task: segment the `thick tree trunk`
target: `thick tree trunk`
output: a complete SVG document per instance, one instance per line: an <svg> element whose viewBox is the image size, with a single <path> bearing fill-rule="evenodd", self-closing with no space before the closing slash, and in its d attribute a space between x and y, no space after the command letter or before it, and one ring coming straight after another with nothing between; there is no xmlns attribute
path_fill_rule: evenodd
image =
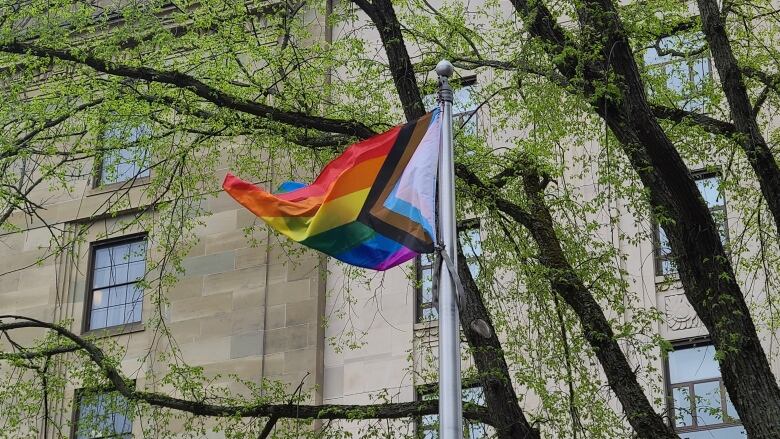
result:
<svg viewBox="0 0 780 439"><path fill-rule="evenodd" d="M664 225L679 271L680 278L689 301L708 330L718 351L723 379L743 423L752 438L780 438L780 392L729 259L723 247L718 229L686 165L652 113L645 97L644 88L632 52L613 4L608 0L591 1L592 16L601 18L592 25L607 37L600 49L603 60L610 59L609 66L620 82L621 97L600 97L594 105L620 141L634 168L649 191L652 206L674 220ZM589 78L593 82L599 79Z"/></svg>
<svg viewBox="0 0 780 439"><path fill-rule="evenodd" d="M575 69L571 59L559 57L557 61L559 70L570 79L577 79L585 96L591 97L593 107L605 120L620 142L633 167L649 192L652 206L674 220L664 225L679 269L680 278L689 301L710 333L718 353L724 381L742 421L751 437L758 438L780 437L780 392L728 257L722 245L719 232L683 160L655 118L646 100L643 83L615 6L610 0L586 0L583 10L585 48L579 46L578 53L585 57L598 53L597 57L580 59L583 64L579 70ZM529 3L524 0L512 0L517 10L529 23L530 32L555 48L555 53L563 53L566 45L574 48L558 25L548 20L539 24L539 16L550 16L549 12L539 14L538 9L547 10L540 2ZM620 89L618 95L606 95L605 77ZM584 77L574 78L578 71L583 72Z"/></svg>
<svg viewBox="0 0 780 439"><path fill-rule="evenodd" d="M484 383L487 406L493 417L500 438L538 437L538 432L528 424L519 405L500 343L494 333L489 315L465 262L461 262L459 271L466 288L466 304L461 311L462 326L468 342L474 350L475 363L480 374L490 373L498 377ZM630 421L641 438L672 438L676 437L652 408L619 346L612 336L612 331L599 305L575 275L585 297L574 299L574 294L567 294L573 302L581 303L578 314L586 331L586 336L596 350L605 349L605 353L599 357L606 372L611 386L623 404ZM412 64L404 45L400 27L390 1L378 0L370 4L362 0L354 0L374 22L386 47L391 71L399 96L408 119L420 117L424 112ZM491 337L485 340L471 328L469 323L478 319L485 321L491 328ZM551 16L537 16L539 29L548 29L550 35L561 38L550 25ZM394 42L393 46L388 47L387 42ZM560 259L565 261L561 250ZM563 284L557 286L563 288Z"/></svg>
<svg viewBox="0 0 780 439"><path fill-rule="evenodd" d="M548 207L543 198L542 180L534 172L526 172L523 178L524 191L529 203L529 211L524 215L518 211L517 207L502 201L498 202L498 208L525 226L530 232L538 247L540 263L547 268L552 290L561 297L577 314L585 336L602 366L610 386L618 398L630 424L639 438L677 438L673 431L654 410L647 398L632 368L615 338L610 325L601 307L567 260L555 232L553 220Z"/></svg>
<svg viewBox="0 0 780 439"><path fill-rule="evenodd" d="M737 141L742 147L751 166L757 176L762 194L774 218L778 233L780 233L780 169L760 129L743 80L743 76L732 50L717 3L713 0L697 0L703 26L703 30L711 52L725 96L729 105L736 130L743 135Z"/></svg>
<svg viewBox="0 0 780 439"><path fill-rule="evenodd" d="M562 297L578 316L586 338L603 368L610 386L618 397L629 422L640 438L678 438L673 431L653 409L637 379L636 375L616 340L610 325L600 306L566 258L555 232L552 217L543 197L542 180L534 172L528 172L523 177L523 188L529 202L530 216L527 226L539 248L540 263L546 267L553 291Z"/></svg>
<svg viewBox="0 0 780 439"><path fill-rule="evenodd" d="M530 165L522 164L523 185L525 194L529 201L530 211L523 210L517 205L497 196L498 188L488 186L467 169L459 168L461 177L483 197L494 200L498 209L529 230L539 250L539 261L547 270L553 292L561 297L575 312L583 329L584 335L602 366L610 386L621 403L631 426L639 438L678 438L671 429L654 410L637 379L631 366L614 337L614 333L601 307L568 261L555 232L552 216L543 198L543 182L531 169Z"/></svg>
<svg viewBox="0 0 780 439"><path fill-rule="evenodd" d="M538 439L540 433L530 425L524 415L515 392L501 345L493 329L490 317L471 275L466 268L466 273L459 269L461 278L465 280L465 303L460 310L461 322L470 322L480 318L490 326L491 336L485 339L466 324L461 324L467 340L474 352L473 356L479 373L484 377L483 388L487 407L497 434L500 439ZM412 120L424 115L425 111L411 60L405 45L400 25L390 0L376 0L370 3L366 0L353 0L357 5L368 15L378 30L387 55L392 77L407 119ZM463 260L459 266L468 267Z"/></svg>
<svg viewBox="0 0 780 439"><path fill-rule="evenodd" d="M736 408L751 438L780 438L780 390L777 385L727 254L722 245L717 227L684 163L652 117L639 111L632 111L630 123L618 115L604 115L608 123L625 148L635 169L650 192L652 205L674 220L664 225L678 268L680 278L689 301L708 330L718 351L723 379ZM639 145L654 145L645 151Z"/></svg>
<svg viewBox="0 0 780 439"><path fill-rule="evenodd" d="M413 120L422 116L425 112L414 69L409 56L401 30L401 26L396 15L391 0L353 0L370 18L378 31L388 59L390 72L407 120Z"/></svg>

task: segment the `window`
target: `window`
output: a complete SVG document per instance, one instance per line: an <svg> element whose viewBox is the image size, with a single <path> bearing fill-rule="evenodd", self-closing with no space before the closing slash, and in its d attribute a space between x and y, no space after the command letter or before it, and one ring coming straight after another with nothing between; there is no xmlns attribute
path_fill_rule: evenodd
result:
<svg viewBox="0 0 780 439"><path fill-rule="evenodd" d="M126 439L132 437L132 421L128 401L116 393L101 393L88 395L80 392L77 396L75 439L119 438Z"/></svg>
<svg viewBox="0 0 780 439"><path fill-rule="evenodd" d="M150 173L148 152L146 148L135 144L149 137L151 133L149 128L143 125L127 129L119 128L114 128L107 131L105 137L109 151L103 156L99 176L99 186L123 182L137 178L148 177Z"/></svg>
<svg viewBox="0 0 780 439"><path fill-rule="evenodd" d="M715 222L719 229L722 241L724 245L728 243L728 232L727 228L725 199L722 191L720 187L720 179L716 174L710 173L695 173L694 176L697 186L712 215ZM657 275L670 275L675 274L677 270L674 264L671 252L671 248L665 232L662 227L656 224L655 230L656 260L656 271Z"/></svg>
<svg viewBox="0 0 780 439"><path fill-rule="evenodd" d="M90 287L88 299L89 303L86 330L92 330L117 326L141 321L141 316L143 297L143 289L139 283L144 278L146 267L146 238L134 238L117 242L95 245L92 250Z"/></svg>
<svg viewBox="0 0 780 439"><path fill-rule="evenodd" d="M476 83L476 77L469 77L463 79L460 83L460 88L454 90L453 107L453 129L457 131L462 128L461 135L476 135L478 128L477 106L472 96L473 87Z"/></svg>
<svg viewBox="0 0 780 439"><path fill-rule="evenodd" d="M433 302L433 258L434 254L421 254L417 264L418 265L417 276L418 280L417 295L417 318L418 322L437 320L438 314Z"/></svg>
<svg viewBox="0 0 780 439"><path fill-rule="evenodd" d="M425 415L418 420L417 437L424 439L438 439L438 415ZM464 419L464 439L482 439L488 437L487 425ZM484 406L485 402L484 392L481 386L475 386L462 389L462 399L464 403L469 403ZM425 389L418 392L420 400L428 400L436 398L436 388L433 386L425 386Z"/></svg>
<svg viewBox="0 0 780 439"><path fill-rule="evenodd" d="M745 431L739 423L737 414L727 394L721 378L718 364L714 357L716 351L710 343L680 347L668 354L668 388L670 411L673 415L673 425L681 438L688 439L735 439L747 437Z"/></svg>
<svg viewBox="0 0 780 439"><path fill-rule="evenodd" d="M419 257L417 264L417 322L431 321L438 319L438 314L433 302L433 265L434 261L433 254L424 254ZM479 220L471 220L464 223L459 226L459 239L472 276L477 277L479 273L479 263L478 259L482 253Z"/></svg>
<svg viewBox="0 0 780 439"><path fill-rule="evenodd" d="M480 228L478 219L475 221L469 221L461 225L459 232L459 238L465 258L469 267L469 271L475 279L479 274L479 258L482 254Z"/></svg>
<svg viewBox="0 0 780 439"><path fill-rule="evenodd" d="M456 81L452 81L453 91L453 103L452 107L453 121L453 128L456 133L462 128L462 135L473 135L477 133L478 126L477 105L472 96L473 87L476 83L476 76L470 76ZM425 95L423 99L426 107L429 111L437 105L437 93Z"/></svg>
<svg viewBox="0 0 780 439"><path fill-rule="evenodd" d="M651 47L644 53L644 62L649 69L649 73L665 80L665 92L672 92L678 105L687 110L701 110L705 103L701 94L705 82L710 78L712 70L710 60L706 54L705 41L701 33L685 35L677 35L664 38L658 41L657 47ZM652 94L660 92L651 86L647 93Z"/></svg>

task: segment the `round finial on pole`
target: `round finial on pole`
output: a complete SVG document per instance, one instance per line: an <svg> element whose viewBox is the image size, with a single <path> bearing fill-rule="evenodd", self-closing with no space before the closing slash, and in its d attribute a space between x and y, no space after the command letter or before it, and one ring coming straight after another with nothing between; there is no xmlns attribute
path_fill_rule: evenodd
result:
<svg viewBox="0 0 780 439"><path fill-rule="evenodd" d="M450 78L454 72L454 66L447 60L441 60L436 66L435 70L437 75Z"/></svg>

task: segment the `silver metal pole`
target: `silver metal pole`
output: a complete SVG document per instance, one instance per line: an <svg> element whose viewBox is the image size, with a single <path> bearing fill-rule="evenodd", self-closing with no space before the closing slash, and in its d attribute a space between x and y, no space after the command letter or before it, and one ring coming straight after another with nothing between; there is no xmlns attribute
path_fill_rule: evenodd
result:
<svg viewBox="0 0 780 439"><path fill-rule="evenodd" d="M438 313L439 325L439 439L463 439L460 357L460 325L454 280L447 270L446 264L440 264L439 281ZM457 235L455 211L452 111L453 93L448 81L455 68L449 61L443 60L436 65L440 85L439 94L442 109L441 120L441 146L439 166L438 190L440 243L445 246L445 250L457 268Z"/></svg>

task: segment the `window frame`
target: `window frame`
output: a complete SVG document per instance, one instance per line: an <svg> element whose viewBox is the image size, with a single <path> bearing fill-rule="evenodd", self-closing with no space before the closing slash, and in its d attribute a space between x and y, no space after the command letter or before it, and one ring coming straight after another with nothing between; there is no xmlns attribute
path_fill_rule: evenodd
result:
<svg viewBox="0 0 780 439"><path fill-rule="evenodd" d="M94 277L94 267L97 250L122 244L143 241L148 242L148 234L143 232L96 241L90 243L87 264L87 272L84 301L84 306L82 322L82 334L101 333L108 335L119 335L139 331L144 329L143 320L143 310L141 313L141 320L137 322L124 323L117 325L93 329L90 324L92 314L93 294L95 288L93 287ZM145 251L145 262L148 257L148 245Z"/></svg>
<svg viewBox="0 0 780 439"><path fill-rule="evenodd" d="M480 105L474 105L472 109L467 110L452 114L454 130L468 130L467 126L471 123L475 124L473 128L475 134L479 132L479 120L478 113ZM468 87L474 87L477 83L477 75L470 75L458 79L457 81L453 81L458 88L458 91L465 89ZM457 91L453 93L456 95Z"/></svg>
<svg viewBox="0 0 780 439"><path fill-rule="evenodd" d="M424 319L424 311L435 307L433 301L428 302L424 302L423 299L424 283L423 276L426 270L433 270L434 267L433 260L431 264L423 264L423 255L418 255L415 259L415 323L421 323L436 322L438 317L430 319Z"/></svg>
<svg viewBox="0 0 780 439"><path fill-rule="evenodd" d="M687 84L694 84L694 86L699 86L707 81L713 78L714 65L709 51L706 47L706 41L703 33L698 40L703 42L702 46L704 49L699 53L684 57L677 55L668 55L670 58L666 60L653 62L648 62L646 56L647 52L651 50L655 51L656 58L660 58L667 55L658 55L658 48L654 45L646 48L642 57L642 64L647 74L654 70L662 73L667 82L665 86L667 90L671 90L677 93L681 91L671 89L668 84L669 77L666 67L685 64L687 72L685 83L681 84L681 88L685 88ZM702 96L693 96L683 96L683 100L676 102L683 110L696 111L704 110L708 102L702 99L700 103L693 102ZM696 64L699 60L705 62L707 66L707 74L702 77L700 84L695 84ZM686 38L691 35L672 34L663 38L655 43L660 44L662 40L670 38ZM653 93L648 84L646 92Z"/></svg>
<svg viewBox="0 0 780 439"><path fill-rule="evenodd" d="M459 109L457 103L453 101L453 129L458 130L461 124L470 118L475 125L474 129L478 132L478 112L481 106L475 103L473 108L463 110L456 113L455 111ZM475 74L449 80L453 90L453 98L460 91L478 84L478 76ZM423 97L424 101L429 99L433 99L433 105L429 106L426 105L426 110L431 109L438 108L438 91L434 91L430 93L426 93ZM429 87L433 87L432 83Z"/></svg>
<svg viewBox="0 0 780 439"><path fill-rule="evenodd" d="M689 433L715 430L732 427L738 427L744 425L737 419L729 417L727 405L728 396L721 373L717 379L711 378L689 381L683 381L676 383L671 383L671 369L669 359L670 352L665 352L663 358L665 395L666 399L666 411L669 425L675 433ZM710 425L699 426L697 421L696 396L693 389L695 384L715 382L719 382L719 388L721 403L721 410L724 417L728 417L729 421L723 418L721 423ZM687 387L691 396L688 410L690 414L692 426L677 426L676 409L674 398L673 389ZM711 339L707 336L683 340L679 340L671 342L674 351L710 346L714 349L714 345Z"/></svg>
<svg viewBox="0 0 780 439"><path fill-rule="evenodd" d="M424 396L437 393L438 389L438 384L434 383L427 383L415 387L415 401L423 401ZM483 400L485 396L484 386L479 382L472 379L465 379L461 385L462 400L464 391L474 389L481 389ZM415 438L424 438L424 432L431 428L422 428L422 416L416 416L414 419L414 430L413 434ZM471 431L468 425L483 425L487 434L488 424L467 420L469 419L463 418L463 435L464 439L472 439L466 438L465 434ZM438 416L438 414L426 416ZM435 431L438 436L438 428ZM484 406L486 407L486 401Z"/></svg>
<svg viewBox="0 0 780 439"><path fill-rule="evenodd" d="M134 145L137 141L133 141L123 144L123 148L107 151L102 151L96 158L93 169L92 189L113 189L126 186L132 186L140 182L147 182L151 177L152 168L151 167L151 157L148 149L140 145ZM131 177L125 180L121 180L103 183L105 162L110 153L119 153L126 150L132 150L134 149L144 149L146 154L145 161L149 161L146 167L142 168ZM153 136L151 130L147 124L141 124L128 128L133 129L144 129L148 130L149 136ZM110 125L104 131L104 138L112 130ZM144 171L146 175L139 176L140 171Z"/></svg>
<svg viewBox="0 0 780 439"><path fill-rule="evenodd" d="M422 264L422 255L418 255L415 259L415 280L414 284L415 290L415 324L421 324L438 321L438 310L436 318L428 319L424 319L424 311L431 308L435 308L433 305L433 301L429 302L423 302L423 273L429 269L433 270L434 264ZM472 218L464 220L458 221L456 227L459 240L461 233L474 229L478 230L481 236L481 222L480 218ZM467 262L471 260L478 260L478 256L467 258Z"/></svg>
<svg viewBox="0 0 780 439"><path fill-rule="evenodd" d="M80 414L81 408L81 402L87 389L79 388L74 391L71 417L70 438L73 439L78 439ZM126 437L122 435L129 435L130 438L134 437L133 430L134 421L129 410L126 419L129 419L131 428L129 433L110 436L102 436L89 439L116 439ZM101 390L95 390L96 396L99 394L106 395L114 393L125 399L127 399L116 391ZM130 380L130 385L133 389L136 384L135 380Z"/></svg>
<svg viewBox="0 0 780 439"><path fill-rule="evenodd" d="M715 177L719 180L718 190L723 201L721 206L711 208L708 206L711 217L715 211L720 212L723 218L723 226L725 242L722 243L725 245L730 241L728 221L728 211L726 195L725 191L721 190L720 186L722 175L719 171L715 170L700 169L691 172L695 184L699 181ZM660 233L662 227L655 218L652 222L653 231L652 242L653 248L654 270L655 276L666 277L679 277L679 273L676 267L673 271L666 273L663 270L663 262L671 260L671 253L668 255L661 255L661 246ZM716 226L719 226L714 215L712 220L716 221Z"/></svg>
<svg viewBox="0 0 780 439"><path fill-rule="evenodd" d="M467 265L472 262L479 264L479 259L482 255L482 223L480 218L471 218L460 221L457 225L458 240L461 246L465 248L465 243L461 241L461 234L467 234L469 231L476 230L479 236L479 255L464 255ZM479 270L476 274L471 273L475 279L479 276ZM472 246L471 250L475 250Z"/></svg>

